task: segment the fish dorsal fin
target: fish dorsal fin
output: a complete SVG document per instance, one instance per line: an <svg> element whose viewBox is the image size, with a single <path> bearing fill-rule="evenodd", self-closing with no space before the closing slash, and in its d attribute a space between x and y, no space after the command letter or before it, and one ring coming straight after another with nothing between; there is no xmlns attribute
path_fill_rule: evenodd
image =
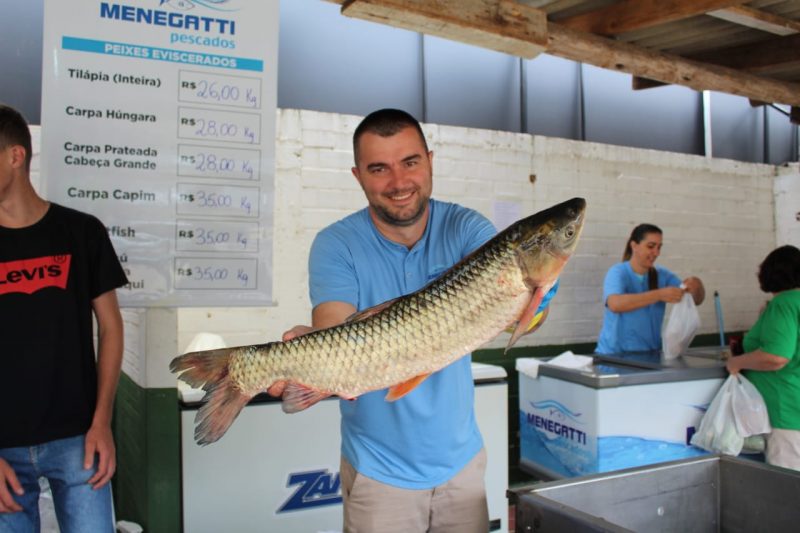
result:
<svg viewBox="0 0 800 533"><path fill-rule="evenodd" d="M401 298L396 298L376 305L351 315L345 320L345 323L349 323L358 322L366 319L374 315L387 308L393 304Z"/></svg>
<svg viewBox="0 0 800 533"><path fill-rule="evenodd" d="M419 375L406 381L390 387L385 399L387 401L394 401L408 394L430 375L430 373Z"/></svg>
<svg viewBox="0 0 800 533"><path fill-rule="evenodd" d="M286 388L282 396L282 410L286 413L295 413L303 410L330 396L329 393L322 392L297 383L289 383Z"/></svg>
<svg viewBox="0 0 800 533"><path fill-rule="evenodd" d="M538 308L546 292L542 287L536 287L533 291L529 302L519 319L516 327L505 349L505 354L514 345L521 336L528 332L531 324L535 327L537 323L533 321L537 315ZM539 322L543 321L540 318Z"/></svg>

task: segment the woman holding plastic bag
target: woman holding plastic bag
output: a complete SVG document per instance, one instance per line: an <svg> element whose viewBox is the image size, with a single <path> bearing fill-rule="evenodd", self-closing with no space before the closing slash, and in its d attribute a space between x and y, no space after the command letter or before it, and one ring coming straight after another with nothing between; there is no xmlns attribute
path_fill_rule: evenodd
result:
<svg viewBox="0 0 800 533"><path fill-rule="evenodd" d="M661 350L662 346L661 328L667 303L678 303L686 291L691 295L696 305L702 304L705 294L701 279L691 276L682 281L668 269L655 263L661 252L663 241L663 234L660 228L651 224L640 224L634 228L626 244L622 262L612 266L606 275L603 288L604 320L595 352L607 354L612 353Z"/></svg>
<svg viewBox="0 0 800 533"><path fill-rule="evenodd" d="M742 371L758 390L764 399L773 429L766 442L766 461L770 464L800 470L800 250L793 246L782 246L772 251L760 265L758 277L761 290L774 296L743 340L744 354L730 358L727 363L727 368L732 375Z"/></svg>

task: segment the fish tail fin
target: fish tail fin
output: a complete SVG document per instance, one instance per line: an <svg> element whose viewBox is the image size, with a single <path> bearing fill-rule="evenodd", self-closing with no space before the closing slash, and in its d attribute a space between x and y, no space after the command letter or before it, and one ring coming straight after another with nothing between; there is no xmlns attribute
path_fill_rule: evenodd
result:
<svg viewBox="0 0 800 533"><path fill-rule="evenodd" d="M171 372L179 374L178 378L194 388L202 388L207 391L210 385L224 378L228 373L228 364L235 348L224 348L211 350L192 352L174 358L170 363L169 367Z"/></svg>
<svg viewBox="0 0 800 533"><path fill-rule="evenodd" d="M229 374L229 364L234 348L221 349L189 353L175 358L170 364L170 371L180 372L179 379L196 388L201 388L207 392L202 400L203 404L196 416L195 440L201 445L206 445L217 441L228 429L244 406L249 402L253 395L246 394L233 382Z"/></svg>

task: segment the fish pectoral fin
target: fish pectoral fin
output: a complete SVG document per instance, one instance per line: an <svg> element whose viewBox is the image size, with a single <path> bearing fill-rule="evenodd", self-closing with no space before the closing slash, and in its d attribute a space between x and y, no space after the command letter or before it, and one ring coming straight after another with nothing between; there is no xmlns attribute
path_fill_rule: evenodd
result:
<svg viewBox="0 0 800 533"><path fill-rule="evenodd" d="M526 334L532 333L538 330L544 323L549 314L549 306L542 311L536 314L531 322L528 326L526 330Z"/></svg>
<svg viewBox="0 0 800 533"><path fill-rule="evenodd" d="M430 373L419 375L406 381L390 387L385 399L387 401L394 401L408 394L430 375Z"/></svg>
<svg viewBox="0 0 800 533"><path fill-rule="evenodd" d="M527 326L525 334L529 334L534 332L540 328L543 324L549 313L549 307L544 310L536 314L530 324ZM519 321L515 321L504 330L507 333L512 334L518 326Z"/></svg>
<svg viewBox="0 0 800 533"><path fill-rule="evenodd" d="M301 384L293 383L289 383L286 388L282 396L282 410L286 413L295 413L303 410L330 396L330 394L316 390Z"/></svg>
<svg viewBox="0 0 800 533"><path fill-rule="evenodd" d="M533 291L529 302L519 319L516 327L505 349L506 353L523 335L537 328L537 324L540 325L546 315L536 321L538 307L539 307L546 292L542 287L536 287Z"/></svg>
<svg viewBox="0 0 800 533"><path fill-rule="evenodd" d="M376 305L369 308L353 314L348 317L345 321L345 323L349 323L361 321L366 319L374 315L387 308L401 298L396 298Z"/></svg>

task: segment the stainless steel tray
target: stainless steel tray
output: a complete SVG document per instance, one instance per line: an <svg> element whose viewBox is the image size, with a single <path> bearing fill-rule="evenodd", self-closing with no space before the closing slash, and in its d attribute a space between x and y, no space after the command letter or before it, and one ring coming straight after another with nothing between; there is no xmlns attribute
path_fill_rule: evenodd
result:
<svg viewBox="0 0 800 533"><path fill-rule="evenodd" d="M800 532L800 472L769 466L755 461L724 456L708 456L572 479L544 483L508 491L510 502L516 505L515 515L517 532L711 532Z"/></svg>

